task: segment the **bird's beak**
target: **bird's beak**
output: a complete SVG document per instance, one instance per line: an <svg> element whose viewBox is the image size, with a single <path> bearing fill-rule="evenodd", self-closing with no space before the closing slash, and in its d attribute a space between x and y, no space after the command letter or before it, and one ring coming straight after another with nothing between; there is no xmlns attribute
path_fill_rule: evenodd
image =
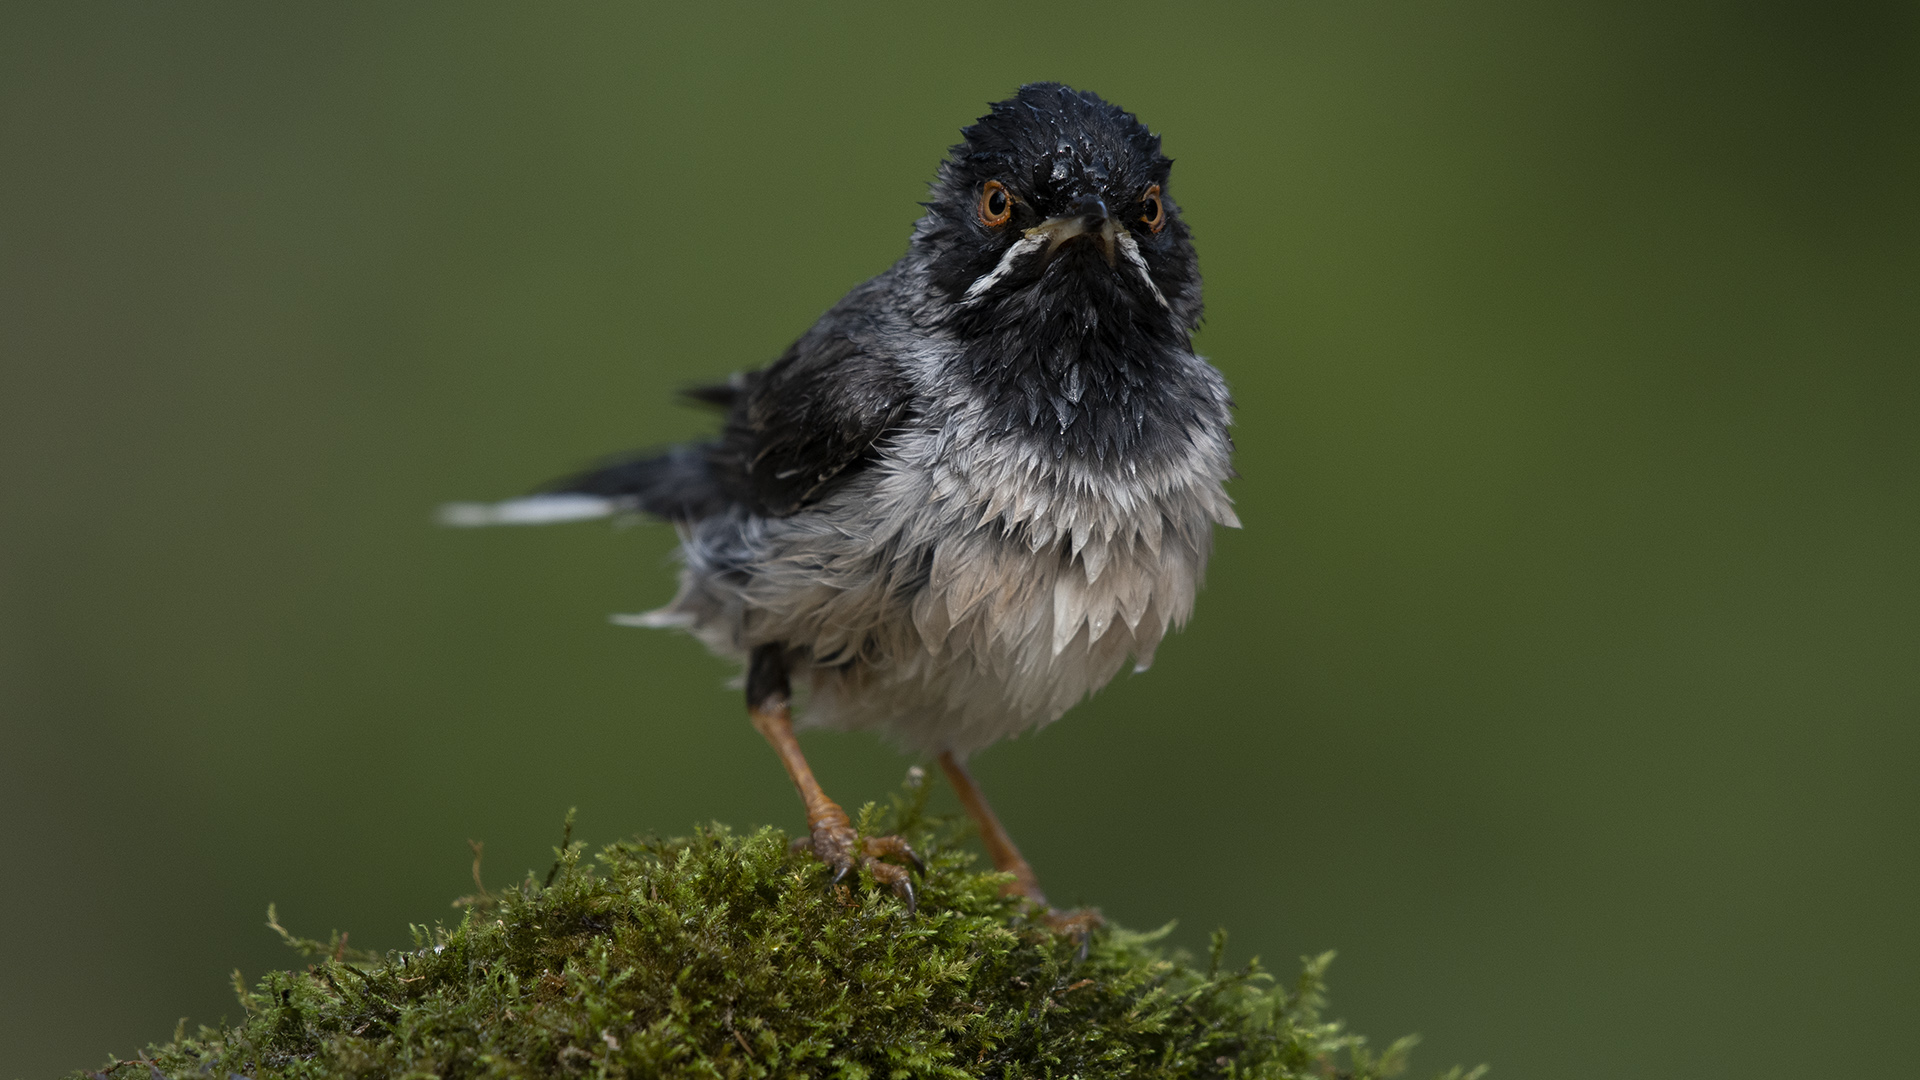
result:
<svg viewBox="0 0 1920 1080"><path fill-rule="evenodd" d="M1098 243L1111 267L1116 262L1116 237L1121 227L1111 216L1103 200L1096 198L1086 198L1076 204L1070 214L1045 220L1039 225L1025 231L1026 237L1043 239L1045 243L1044 256L1048 261L1060 246L1077 237L1086 236Z"/></svg>

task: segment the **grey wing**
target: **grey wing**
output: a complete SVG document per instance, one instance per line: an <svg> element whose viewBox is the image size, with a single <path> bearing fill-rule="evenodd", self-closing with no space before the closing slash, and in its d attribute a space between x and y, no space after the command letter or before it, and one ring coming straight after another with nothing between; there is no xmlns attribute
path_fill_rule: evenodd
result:
<svg viewBox="0 0 1920 1080"><path fill-rule="evenodd" d="M726 432L711 452L715 473L723 489L764 515L786 516L822 499L874 460L881 439L913 413L911 393L898 364L849 334L837 332L824 319L822 326L794 344L782 358L751 381L732 410Z"/></svg>

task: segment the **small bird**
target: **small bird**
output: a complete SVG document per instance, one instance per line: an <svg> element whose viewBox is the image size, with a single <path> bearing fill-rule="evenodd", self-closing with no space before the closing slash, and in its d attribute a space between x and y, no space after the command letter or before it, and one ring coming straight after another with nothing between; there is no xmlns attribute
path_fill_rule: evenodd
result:
<svg viewBox="0 0 1920 1080"><path fill-rule="evenodd" d="M1024 86L973 124L939 167L904 257L841 299L768 367L686 393L726 414L716 439L612 460L520 500L444 507L443 521L460 525L540 523L641 512L675 523L681 536L679 593L664 609L615 620L637 626L685 628L719 655L744 662L748 716L779 755L806 807L810 849L841 879L858 863L912 907L911 848L898 837L857 838L846 812L823 792L794 738L794 687L801 689L798 727L879 731L909 751L937 757L1010 889L1046 909L1040 884L967 771L968 756L1000 739L1047 724L1114 677L1129 658L1144 671L1169 628L1187 621L1210 551L1213 525L1239 526L1222 484L1231 477L1230 400L1223 377L1191 348L1203 309L1197 255L1169 187L1171 162L1142 122L1094 94L1044 82Z"/></svg>

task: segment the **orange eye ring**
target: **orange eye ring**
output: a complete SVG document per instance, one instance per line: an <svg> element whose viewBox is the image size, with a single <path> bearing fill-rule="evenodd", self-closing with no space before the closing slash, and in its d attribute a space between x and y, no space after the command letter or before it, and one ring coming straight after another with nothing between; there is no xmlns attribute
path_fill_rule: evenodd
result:
<svg viewBox="0 0 1920 1080"><path fill-rule="evenodd" d="M1160 232L1166 223L1166 214L1160 186L1156 184L1150 186L1143 197L1143 208L1146 212L1139 219L1146 224L1151 232L1156 233Z"/></svg>
<svg viewBox="0 0 1920 1080"><path fill-rule="evenodd" d="M992 227L1003 225L1012 218L1013 198L1005 186L999 182L990 180L983 185L978 206L978 216L982 224Z"/></svg>

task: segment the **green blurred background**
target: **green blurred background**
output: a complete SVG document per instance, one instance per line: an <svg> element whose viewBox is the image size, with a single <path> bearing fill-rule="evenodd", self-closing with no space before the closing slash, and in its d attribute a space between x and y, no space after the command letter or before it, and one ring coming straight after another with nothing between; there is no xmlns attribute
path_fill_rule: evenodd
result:
<svg viewBox="0 0 1920 1080"><path fill-rule="evenodd" d="M986 752L977 770L1054 895L1197 945L1216 926L1284 972L1299 954L1337 947L1335 1011L1375 1038L1422 1032L1417 1071L1487 1060L1501 1077L1772 1077L1906 1073L1920 986L1920 374L1920 10L1911 5L1317 3L980 7L8 5L0 38L0 934L0 1075L47 1076L235 1012L227 976L296 962L261 925L270 900L295 930L390 948L469 888L467 838L483 839L492 882L545 866L569 805L590 842L705 822L800 824L799 805L712 661L689 639L606 624L671 594L669 529L437 530L437 502L513 494L606 451L690 436L709 421L669 401L673 388L767 361L838 296L897 257L933 167L960 127L1023 81L1058 78L1111 97L1162 131L1210 286L1202 345L1236 388L1242 531L1224 536L1196 619L1147 676L1126 679L1046 732ZM852 805L893 791L909 763L870 737L813 735L806 744L830 790Z"/></svg>

